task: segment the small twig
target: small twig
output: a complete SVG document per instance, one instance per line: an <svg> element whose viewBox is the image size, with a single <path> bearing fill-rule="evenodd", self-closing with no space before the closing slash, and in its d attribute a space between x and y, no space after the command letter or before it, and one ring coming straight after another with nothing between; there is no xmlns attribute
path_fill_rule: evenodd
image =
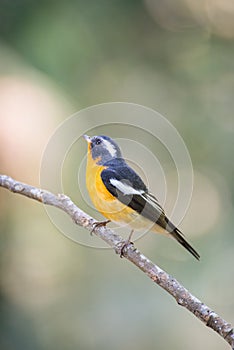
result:
<svg viewBox="0 0 234 350"><path fill-rule="evenodd" d="M93 230L96 221L91 217L81 210L72 202L70 198L62 194L56 195L49 192L14 180L10 176L0 175L0 186L6 188L12 192L20 194L38 201L44 204L53 206L59 208L68 214L75 223L85 228L91 232L92 231L100 238L102 239L119 254L122 252L123 256L134 264L151 278L156 283L174 297L178 304L185 307L206 325L215 331L231 345L232 349L234 349L234 331L231 325L224 320L207 306L194 296L175 279L152 262L137 249L136 249L132 243L128 244L122 249L125 240L110 229L102 226L100 227L96 226Z"/></svg>

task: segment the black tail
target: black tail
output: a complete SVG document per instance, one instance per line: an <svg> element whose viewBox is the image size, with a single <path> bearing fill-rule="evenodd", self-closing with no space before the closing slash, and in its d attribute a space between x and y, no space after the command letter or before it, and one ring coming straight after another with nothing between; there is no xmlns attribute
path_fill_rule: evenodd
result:
<svg viewBox="0 0 234 350"><path fill-rule="evenodd" d="M196 251L183 237L181 231L179 231L176 227L171 233L174 238L184 247L198 260L200 259L200 256Z"/></svg>

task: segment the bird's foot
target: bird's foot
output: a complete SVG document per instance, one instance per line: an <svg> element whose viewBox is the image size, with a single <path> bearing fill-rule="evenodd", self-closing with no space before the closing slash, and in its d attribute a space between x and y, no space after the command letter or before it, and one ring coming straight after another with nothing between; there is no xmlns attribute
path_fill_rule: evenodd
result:
<svg viewBox="0 0 234 350"><path fill-rule="evenodd" d="M106 225L110 222L111 222L110 220L106 220L106 221L95 222L93 225L93 227L91 231L90 230L90 235L92 235L94 231L97 227L106 227Z"/></svg>
<svg viewBox="0 0 234 350"><path fill-rule="evenodd" d="M130 234L127 240L124 241L120 250L120 258L123 258L124 256L124 251L128 246L129 245L133 245L133 242L131 242L131 239L134 232L134 230L131 230Z"/></svg>

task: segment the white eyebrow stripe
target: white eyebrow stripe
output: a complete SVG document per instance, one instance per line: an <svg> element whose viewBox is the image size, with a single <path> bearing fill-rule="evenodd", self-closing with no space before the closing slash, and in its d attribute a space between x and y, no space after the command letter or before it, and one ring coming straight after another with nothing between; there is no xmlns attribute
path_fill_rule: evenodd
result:
<svg viewBox="0 0 234 350"><path fill-rule="evenodd" d="M110 142L108 140L102 139L102 141L108 151L112 157L116 156L117 151L116 150L115 146Z"/></svg>
<svg viewBox="0 0 234 350"><path fill-rule="evenodd" d="M110 181L111 184L115 187L121 192L125 195L132 195L134 194L141 195L145 192L142 190L137 190L132 187L132 186L118 180L113 178L111 178Z"/></svg>

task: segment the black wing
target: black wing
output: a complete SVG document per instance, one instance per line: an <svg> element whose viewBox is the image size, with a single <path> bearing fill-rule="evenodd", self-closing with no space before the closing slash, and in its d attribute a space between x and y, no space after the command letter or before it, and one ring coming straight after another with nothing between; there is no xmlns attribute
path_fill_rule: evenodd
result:
<svg viewBox="0 0 234 350"><path fill-rule="evenodd" d="M148 190L146 186L138 175L126 163L119 166L115 165L114 169L112 168L108 168L102 171L101 176L102 180L109 192L124 204L128 206L151 221L158 224L169 231L174 230L175 226L169 222L166 217L163 209L156 198L148 192Z"/></svg>
<svg viewBox="0 0 234 350"><path fill-rule="evenodd" d="M163 209L156 198L148 192L148 189L139 176L125 163L122 161L116 163L114 167L109 167L103 170L101 174L102 180L109 192L121 202L136 211L143 216L153 222L156 223L164 229L171 233L174 238L192 254L195 258L199 260L200 256L184 238L181 231L167 218Z"/></svg>

